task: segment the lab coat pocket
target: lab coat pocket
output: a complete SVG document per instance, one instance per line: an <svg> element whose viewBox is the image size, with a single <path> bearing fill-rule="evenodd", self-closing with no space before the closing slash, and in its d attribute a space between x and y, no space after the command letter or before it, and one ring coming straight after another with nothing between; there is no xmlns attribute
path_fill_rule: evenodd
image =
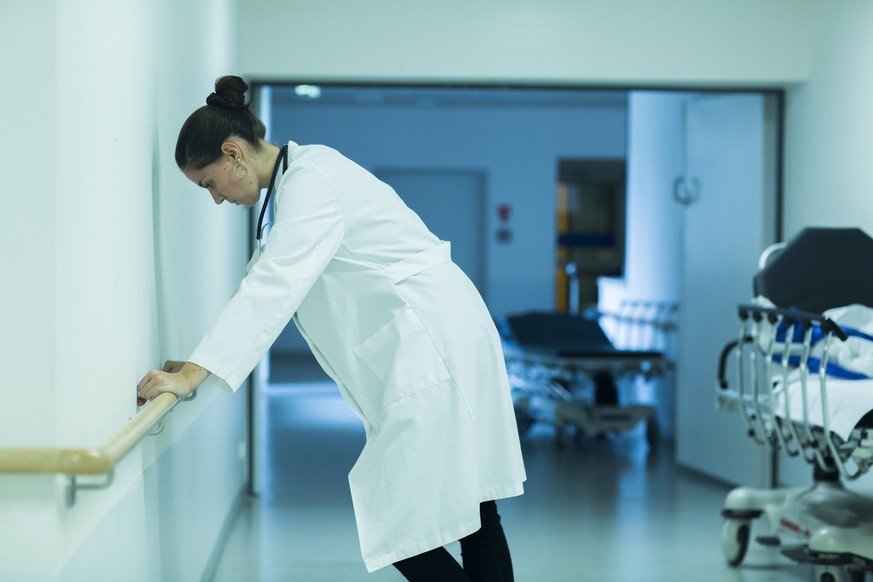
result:
<svg viewBox="0 0 873 582"><path fill-rule="evenodd" d="M440 353L436 347L427 329L413 309L407 308L397 314L386 324L377 330L354 349L355 353L362 361L382 382L385 390L381 404L386 407L399 400L448 379L451 375Z"/></svg>

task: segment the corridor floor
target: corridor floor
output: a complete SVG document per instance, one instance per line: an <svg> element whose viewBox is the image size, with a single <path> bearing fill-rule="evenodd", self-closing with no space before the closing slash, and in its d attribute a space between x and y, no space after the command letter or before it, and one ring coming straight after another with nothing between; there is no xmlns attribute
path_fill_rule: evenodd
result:
<svg viewBox="0 0 873 582"><path fill-rule="evenodd" d="M528 478L525 495L498 503L513 556L517 582L611 581L626 582L747 582L811 580L811 569L796 565L754 543L741 568L727 567L720 548L721 506L729 487L676 466L668 445L650 452L640 431L600 439L592 437L563 449L556 447L550 426L538 426L522 440ZM332 384L313 378L301 383L273 385L263 398L265 449L260 496L245 499L232 524L215 570L213 582L375 582L404 580L391 566L368 575L361 561L346 476L363 444L363 432L357 418L347 409ZM458 557L459 551L456 543L448 548Z"/></svg>

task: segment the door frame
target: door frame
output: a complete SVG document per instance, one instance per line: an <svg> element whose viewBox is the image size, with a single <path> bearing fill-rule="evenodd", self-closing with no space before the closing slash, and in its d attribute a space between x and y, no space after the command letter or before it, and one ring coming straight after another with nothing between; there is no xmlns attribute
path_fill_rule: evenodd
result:
<svg viewBox="0 0 873 582"><path fill-rule="evenodd" d="M306 85L358 88L375 88L403 90L422 89L434 90L443 89L506 89L524 91L535 89L550 89L572 91L590 91L594 93L608 91L662 91L672 93L755 93L774 96L775 108L776 140L773 158L775 165L773 209L775 222L773 226L775 239L781 241L784 237L783 215L784 211L784 177L785 103L786 88L778 86L749 87L740 85L715 88L690 85L662 87L631 83L621 87L592 84L551 84L518 82L514 83L471 83L460 79L437 82L425 82L398 80L374 80L366 82L350 78L340 78L324 81L309 79L254 79L250 84L253 106L270 131L268 103L270 87ZM256 495L259 490L259 461L263 446L260 441L259 430L262 421L259 409L260 396L266 377L265 363L270 353L253 373L249 385L248 404L248 450L249 488L251 494ZM774 453L771 465L771 480L776 481L778 454ZM254 226L248 237L253 252ZM251 222L253 226L258 210L254 208L250 211L255 218Z"/></svg>

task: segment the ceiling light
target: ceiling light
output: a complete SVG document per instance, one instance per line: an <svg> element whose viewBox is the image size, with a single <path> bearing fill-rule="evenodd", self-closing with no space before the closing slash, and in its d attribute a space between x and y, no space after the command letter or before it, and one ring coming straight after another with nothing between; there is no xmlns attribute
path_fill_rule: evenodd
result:
<svg viewBox="0 0 873 582"><path fill-rule="evenodd" d="M316 85L308 85L304 84L295 86L294 91L297 96L302 98L315 99L319 98L321 94L321 87Z"/></svg>

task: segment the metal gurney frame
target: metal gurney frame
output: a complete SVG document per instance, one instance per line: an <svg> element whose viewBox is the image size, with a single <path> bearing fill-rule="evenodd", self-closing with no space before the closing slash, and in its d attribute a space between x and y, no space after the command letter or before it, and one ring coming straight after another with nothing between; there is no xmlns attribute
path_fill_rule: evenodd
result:
<svg viewBox="0 0 873 582"><path fill-rule="evenodd" d="M867 473L873 464L873 415L860 410L847 429L837 430L832 424L830 404L835 395L827 386L837 383L829 374L829 353L835 340L847 341L846 331L822 312L828 309L853 304L873 305L873 277L848 277L873 256L873 240L857 229L807 229L776 253L768 264L762 255L762 269L755 279L755 291L781 306L739 305L740 334L726 347L721 356L717 402L721 408L740 412L748 436L760 445L802 459L813 465L813 485L799 488L763 488L739 487L729 492L724 505L721 544L730 565L741 565L748 550L752 521L765 515L769 523L769 534L757 538L758 543L778 549L794 561L814 564L815 580L822 582L864 581L865 572L873 572L873 499L844 488L842 481L851 481ZM792 271L817 263L816 257L824 257L826 266L813 280L798 278ZM729 386L725 375L726 360L735 355L736 385ZM867 388L871 395L869 409L873 411L873 388ZM849 280L849 290L833 286L834 280L844 287ZM851 250L851 260L838 257Z"/></svg>
<svg viewBox="0 0 873 582"><path fill-rule="evenodd" d="M524 433L537 421L555 424L558 444L564 444L567 428L572 426L577 437L584 433L599 434L628 430L642 422L646 423L646 440L654 447L661 437L655 407L641 404L620 404L615 379L627 375L640 375L648 379L661 374L672 365L665 353L660 351L616 349L603 331L597 318L585 317L564 313L534 311L507 317L499 323L520 433Z"/></svg>

